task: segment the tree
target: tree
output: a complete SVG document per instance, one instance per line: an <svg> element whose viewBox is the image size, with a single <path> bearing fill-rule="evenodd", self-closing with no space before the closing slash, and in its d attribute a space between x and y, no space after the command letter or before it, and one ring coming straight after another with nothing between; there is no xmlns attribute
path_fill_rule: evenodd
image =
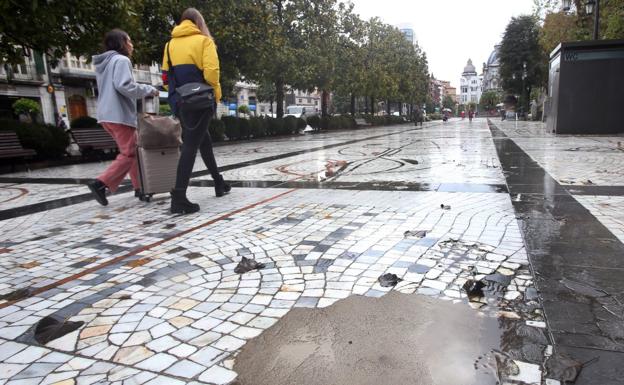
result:
<svg viewBox="0 0 624 385"><path fill-rule="evenodd" d="M321 116L327 116L328 108L329 93L334 86L336 78L336 63L339 52L339 35L342 29L340 14L345 11L345 4L338 5L336 0L301 0L300 4L301 20L300 26L305 48L300 52L304 57L302 71L305 75L302 81L310 92L316 88L321 91ZM348 8L352 10L352 3Z"/></svg>
<svg viewBox="0 0 624 385"><path fill-rule="evenodd" d="M521 16L512 18L505 31L500 48L499 57L501 65L500 72L503 89L510 94L521 95L521 104L527 112L529 108L529 96L532 88L542 86L547 78L547 65L548 61L539 42L539 33L540 29L537 18L533 16Z"/></svg>
<svg viewBox="0 0 624 385"><path fill-rule="evenodd" d="M545 54L548 55L562 42L571 41L575 40L578 33L576 25L576 17L562 12L555 13L549 13L545 16L543 25L540 31L539 38L540 44Z"/></svg>
<svg viewBox="0 0 624 385"><path fill-rule="evenodd" d="M132 7L136 0L125 0L101 2L94 0L75 0L53 1L35 0L31 1L0 1L0 56L5 61L13 64L22 63L26 49L31 49L48 54L53 58L58 59L64 55L67 49L75 55L89 57L99 49L102 38L105 32L115 27L129 25L133 16Z"/></svg>
<svg viewBox="0 0 624 385"><path fill-rule="evenodd" d="M479 103L482 108L486 110L491 110L495 108L500 102L500 96L496 91L490 90L489 91L485 91L481 96L480 102Z"/></svg>
<svg viewBox="0 0 624 385"><path fill-rule="evenodd" d="M443 106L443 108L447 108L452 109L455 107L455 103L452 97L447 95L448 96L444 96L442 104Z"/></svg>
<svg viewBox="0 0 624 385"><path fill-rule="evenodd" d="M12 104L12 108L17 115L25 115L29 118L31 122L36 122L37 118L41 111L41 107L39 103L31 99L24 98L20 98Z"/></svg>

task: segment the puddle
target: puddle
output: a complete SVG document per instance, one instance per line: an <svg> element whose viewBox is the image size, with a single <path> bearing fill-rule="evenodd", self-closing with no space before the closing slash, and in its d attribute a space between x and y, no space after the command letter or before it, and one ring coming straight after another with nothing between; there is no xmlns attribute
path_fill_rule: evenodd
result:
<svg viewBox="0 0 624 385"><path fill-rule="evenodd" d="M493 370L475 370L475 362L500 347L501 335L497 319L480 314L463 305L419 295L411 295L392 292L380 298L353 296L342 300L327 308L313 309L296 308L283 317L277 324L246 344L237 358L234 370L239 373L237 385L345 384L374 385L380 384L461 385L494 385L498 381Z"/></svg>

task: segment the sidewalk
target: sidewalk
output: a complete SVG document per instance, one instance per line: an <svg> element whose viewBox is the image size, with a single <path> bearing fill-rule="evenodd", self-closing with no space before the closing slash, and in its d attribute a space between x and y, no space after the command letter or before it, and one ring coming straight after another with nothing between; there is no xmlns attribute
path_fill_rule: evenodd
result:
<svg viewBox="0 0 624 385"><path fill-rule="evenodd" d="M225 177L235 186L231 194L217 200L199 161L189 196L203 207L197 215L170 216L166 193L147 203L139 202L128 192L112 196L108 207L97 206L82 184L106 165L92 164L0 176L0 384L40 383L227 384L328 384L360 377L362 383L405 384L416 378L423 384L557 384L564 377L543 365L548 361L567 367L558 352L585 363L576 384L617 385L622 378L623 334L622 237L624 230L620 207L624 194L624 160L617 144L620 138L552 137L537 123L504 123L480 119L426 124L423 129L408 125L245 143L214 148ZM76 330L44 344L38 343L37 323L46 316L82 323ZM234 271L243 257L255 259L266 267L241 274ZM379 277L389 272L401 279L395 286L382 286Z"/></svg>

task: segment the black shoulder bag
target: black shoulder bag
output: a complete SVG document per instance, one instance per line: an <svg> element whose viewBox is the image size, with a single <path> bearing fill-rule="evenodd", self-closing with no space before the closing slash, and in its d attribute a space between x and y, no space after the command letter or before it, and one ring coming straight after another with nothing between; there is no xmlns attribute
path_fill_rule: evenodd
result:
<svg viewBox="0 0 624 385"><path fill-rule="evenodd" d="M208 84L201 82L195 82L187 83L181 86L177 86L178 82L176 78L169 50L170 41L166 46L169 70L176 84L174 91L178 94L177 107L179 112L179 116L185 128L192 130L199 126L206 116L212 117L215 112L215 102L214 89ZM193 122L196 124L186 124Z"/></svg>

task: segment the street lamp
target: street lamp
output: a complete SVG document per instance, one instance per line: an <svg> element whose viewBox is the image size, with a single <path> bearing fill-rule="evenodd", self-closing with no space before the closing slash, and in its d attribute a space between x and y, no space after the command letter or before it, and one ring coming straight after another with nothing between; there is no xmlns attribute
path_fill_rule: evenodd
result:
<svg viewBox="0 0 624 385"><path fill-rule="evenodd" d="M529 107L528 100L530 96L526 96L526 100L525 97L526 89L525 84L525 80L527 76L527 63L523 62L522 82L522 92L523 104L526 104L526 107ZM525 106L523 106L523 113L525 112L524 109Z"/></svg>
<svg viewBox="0 0 624 385"><path fill-rule="evenodd" d="M599 30L600 7L600 0L588 0L585 6L586 12L589 15L594 14L594 23L593 40L598 40Z"/></svg>

